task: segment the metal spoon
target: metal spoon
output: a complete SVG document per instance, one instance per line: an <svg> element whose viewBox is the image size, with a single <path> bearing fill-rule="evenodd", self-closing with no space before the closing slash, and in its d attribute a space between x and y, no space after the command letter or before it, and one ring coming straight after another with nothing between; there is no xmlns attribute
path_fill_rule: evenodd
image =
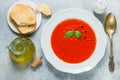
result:
<svg viewBox="0 0 120 80"><path fill-rule="evenodd" d="M116 30L117 22L115 16L111 13L110 13L106 16L105 20L104 25L105 32L109 35L110 41L110 48L109 61L109 66L108 64L109 68L109 71L113 72L114 70L115 65L114 62L113 48L112 39L112 37L114 33Z"/></svg>

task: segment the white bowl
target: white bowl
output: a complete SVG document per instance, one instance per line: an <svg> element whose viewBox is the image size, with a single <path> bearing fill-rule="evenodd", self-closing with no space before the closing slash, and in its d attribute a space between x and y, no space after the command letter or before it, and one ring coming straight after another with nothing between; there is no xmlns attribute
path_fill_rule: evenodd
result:
<svg viewBox="0 0 120 80"><path fill-rule="evenodd" d="M68 10L64 10L57 13L51 17L51 18L44 26L41 38L41 46L44 54L48 62L52 64L55 68L63 72L71 73L75 74L80 73L91 70L92 69L93 69L102 58L104 55L106 47L107 40L106 35L104 31L103 27L99 20L96 19L90 12L80 9L66 9ZM58 24L63 21L67 19L71 19L70 18L80 19L86 22L91 26L95 33L97 41L95 50L94 51L91 57L86 60L87 61L81 62L83 63L73 64L67 63L61 60L57 57L52 49L51 42L51 36L53 31L57 24Z"/></svg>
<svg viewBox="0 0 120 80"><path fill-rule="evenodd" d="M22 0L20 1L19 1L13 4L10 8L7 15L7 19L9 26L11 29L12 30L17 33L20 34L20 33L14 25L10 20L9 15L12 9L16 4L21 4L19 3L27 5L31 7L35 10L35 9L37 5L34 3L28 0L24 0L26 1ZM41 24L41 20L42 18L41 13L36 13L36 24L37 22L36 27L36 31L38 29L40 24Z"/></svg>

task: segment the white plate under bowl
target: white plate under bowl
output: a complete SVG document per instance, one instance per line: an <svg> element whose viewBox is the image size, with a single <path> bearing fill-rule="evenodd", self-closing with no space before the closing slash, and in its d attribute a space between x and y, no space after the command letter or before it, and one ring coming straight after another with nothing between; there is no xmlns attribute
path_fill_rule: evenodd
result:
<svg viewBox="0 0 120 80"><path fill-rule="evenodd" d="M66 9L68 10L64 10L57 13L51 17L51 18L44 26L41 38L41 46L44 54L48 62L52 64L55 68L63 72L65 72L75 74L85 72L90 70L94 68L102 58L104 55L106 47L107 40L106 35L105 33L102 25L98 19L94 17L94 15L89 12L85 10L79 9ZM82 20L89 24L94 31L96 36L97 41L95 50L94 51L91 57L89 58L85 61L81 63L76 64L72 64L65 62L61 60L57 57L52 49L51 42L51 35L55 27L61 22L67 19L72 19L70 18L78 19Z"/></svg>
<svg viewBox="0 0 120 80"><path fill-rule="evenodd" d="M16 4L21 4L19 3L24 4L30 6L31 8L35 10L35 9L37 5L34 3L28 0L22 0L20 1L19 1L13 4L10 8L7 15L7 19L9 26L11 29L12 30L17 33L20 34L20 33L14 25L10 20L9 15L12 9ZM41 19L42 19L41 13L36 13L36 24L37 22L36 27L36 31L38 29L41 23Z"/></svg>

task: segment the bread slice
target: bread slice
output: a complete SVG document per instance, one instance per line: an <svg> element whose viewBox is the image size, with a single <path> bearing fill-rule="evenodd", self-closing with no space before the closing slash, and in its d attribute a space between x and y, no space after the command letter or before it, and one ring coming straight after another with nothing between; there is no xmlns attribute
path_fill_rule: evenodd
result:
<svg viewBox="0 0 120 80"><path fill-rule="evenodd" d="M37 12L41 12L45 15L47 16L51 16L52 12L51 13L51 9L47 4L44 4L37 6L36 9Z"/></svg>
<svg viewBox="0 0 120 80"><path fill-rule="evenodd" d="M14 20L10 17L10 20L18 30L21 34L29 34L35 31L36 27L36 23L31 25L20 25L20 26L16 24Z"/></svg>
<svg viewBox="0 0 120 80"><path fill-rule="evenodd" d="M34 11L32 10L33 9L28 6L24 4L16 4L12 9L10 13L10 17L15 21L17 25L22 25L20 26L25 25L30 25L35 24L36 20Z"/></svg>
<svg viewBox="0 0 120 80"><path fill-rule="evenodd" d="M21 34L28 34L34 32L36 28L36 19L34 11L32 10L33 9L28 6L23 4L16 4L12 9L9 16L10 16L10 19L11 21L16 27Z"/></svg>
<svg viewBox="0 0 120 80"><path fill-rule="evenodd" d="M17 27L20 33L23 34L29 34L35 31L36 28L36 24L32 24L34 25L27 25L19 26Z"/></svg>

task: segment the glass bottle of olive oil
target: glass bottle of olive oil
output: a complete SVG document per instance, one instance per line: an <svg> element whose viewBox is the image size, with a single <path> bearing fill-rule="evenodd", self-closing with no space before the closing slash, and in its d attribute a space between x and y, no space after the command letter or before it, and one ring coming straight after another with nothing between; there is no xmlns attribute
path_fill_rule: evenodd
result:
<svg viewBox="0 0 120 80"><path fill-rule="evenodd" d="M35 54L35 50L36 51L34 43L29 39L25 37L18 37L14 40L13 40L9 46L9 52L11 59L15 62L19 64L24 64L30 62L33 58Z"/></svg>

